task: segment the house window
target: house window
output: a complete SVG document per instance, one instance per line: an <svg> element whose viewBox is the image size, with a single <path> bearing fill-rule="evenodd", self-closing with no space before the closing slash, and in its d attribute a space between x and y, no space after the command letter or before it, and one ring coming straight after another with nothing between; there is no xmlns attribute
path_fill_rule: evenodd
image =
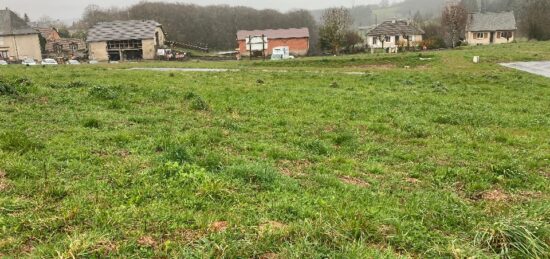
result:
<svg viewBox="0 0 550 259"><path fill-rule="evenodd" d="M8 52L7 50L4 50L0 51L0 59L3 60L7 60L8 58Z"/></svg>
<svg viewBox="0 0 550 259"><path fill-rule="evenodd" d="M400 37L399 36L395 36L395 41L396 43L399 42Z"/></svg>
<svg viewBox="0 0 550 259"><path fill-rule="evenodd" d="M377 45L377 38L375 37L372 38L372 43L373 45Z"/></svg>
<svg viewBox="0 0 550 259"><path fill-rule="evenodd" d="M69 49L74 52L76 52L78 49L78 44L76 43L70 43L69 45Z"/></svg>
<svg viewBox="0 0 550 259"><path fill-rule="evenodd" d="M59 53L63 52L63 46L60 44L57 43L53 45L53 48L54 52Z"/></svg>
<svg viewBox="0 0 550 259"><path fill-rule="evenodd" d="M513 36L512 32L498 32L497 34L497 38L504 38L509 39L513 37Z"/></svg>
<svg viewBox="0 0 550 259"><path fill-rule="evenodd" d="M485 33L481 33L477 32L479 33L475 33L475 38L477 39L481 39L485 38Z"/></svg>
<svg viewBox="0 0 550 259"><path fill-rule="evenodd" d="M384 41L387 42L391 42L391 37L389 36L385 36L385 37Z"/></svg>

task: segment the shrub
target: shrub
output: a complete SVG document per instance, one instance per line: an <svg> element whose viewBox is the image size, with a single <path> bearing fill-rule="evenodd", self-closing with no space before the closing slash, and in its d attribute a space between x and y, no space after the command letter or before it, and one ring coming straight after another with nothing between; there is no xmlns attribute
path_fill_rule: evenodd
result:
<svg viewBox="0 0 550 259"><path fill-rule="evenodd" d="M17 132L8 132L0 135L0 148L5 151L12 152L21 153L25 153L30 151L34 151L45 148L43 144L37 141L32 140L25 134L21 132Z"/></svg>

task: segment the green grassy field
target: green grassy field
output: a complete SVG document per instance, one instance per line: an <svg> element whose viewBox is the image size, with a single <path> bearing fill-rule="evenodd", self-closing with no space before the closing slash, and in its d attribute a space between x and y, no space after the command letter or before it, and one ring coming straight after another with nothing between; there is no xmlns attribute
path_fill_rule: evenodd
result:
<svg viewBox="0 0 550 259"><path fill-rule="evenodd" d="M550 231L550 79L501 67L496 63L518 60L550 60L550 42L515 44L437 52L296 59L283 62L242 61L238 62L145 63L70 67L0 67L0 257L86 257L287 258L398 258L470 257L549 258ZM216 73L163 72L126 70L130 67L180 67L231 68L239 71ZM472 64L473 55L482 55L482 64Z"/></svg>

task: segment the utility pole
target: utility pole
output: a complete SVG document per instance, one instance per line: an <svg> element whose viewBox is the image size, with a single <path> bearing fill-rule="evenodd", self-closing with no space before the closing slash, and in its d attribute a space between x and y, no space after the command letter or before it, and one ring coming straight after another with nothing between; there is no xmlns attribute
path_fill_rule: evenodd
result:
<svg viewBox="0 0 550 259"><path fill-rule="evenodd" d="M252 37L253 36L249 35L249 59L252 60Z"/></svg>

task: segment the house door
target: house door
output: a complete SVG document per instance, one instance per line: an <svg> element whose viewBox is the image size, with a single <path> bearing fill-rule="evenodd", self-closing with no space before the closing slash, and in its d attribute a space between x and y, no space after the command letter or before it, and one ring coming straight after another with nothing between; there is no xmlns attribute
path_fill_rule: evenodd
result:
<svg viewBox="0 0 550 259"><path fill-rule="evenodd" d="M494 43L495 33L496 32L491 32L490 35L490 43L493 44Z"/></svg>

